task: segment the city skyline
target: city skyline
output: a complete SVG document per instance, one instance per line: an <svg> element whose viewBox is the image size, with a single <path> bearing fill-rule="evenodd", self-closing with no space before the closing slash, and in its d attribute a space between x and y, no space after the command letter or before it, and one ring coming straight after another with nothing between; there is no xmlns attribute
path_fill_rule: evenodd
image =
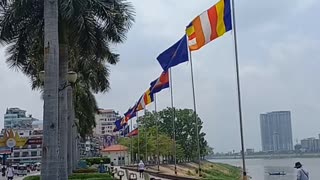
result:
<svg viewBox="0 0 320 180"><path fill-rule="evenodd" d="M296 0L268 1L254 1L245 0L236 2L236 8L239 49L240 76L242 96L245 148L261 149L259 121L259 113L277 110L291 110L293 117L292 121L293 139L300 139L318 134L320 104L318 103L320 87L319 83L315 83L320 74L318 70L320 66L318 47L320 47L320 39L318 34L320 26L312 20L319 15L320 2L315 0L301 1ZM161 68L156 60L157 56L181 37L186 27L194 17L216 3L216 1L191 1L186 4L184 0L168 1L157 0L151 1L132 0L137 16L136 22L128 34L127 40L123 45L112 46L120 56L120 61L116 66L110 65L110 78L111 90L106 94L100 94L96 95L99 107L116 109L123 113L136 102L149 85L150 81L158 77L161 72ZM214 147L216 151L240 150L240 145L235 72L232 33L228 32L222 37L202 48L201 53L195 52L193 56L197 104L197 111L204 124L204 130L207 134L209 145ZM9 68L5 61L6 55L2 46L0 53L0 81L3 85L0 91L0 110L4 113L6 108L18 106L27 110L37 118L42 119L43 102L40 91L31 91L30 80L21 73ZM193 108L190 72L190 63L184 63L173 69L174 102L177 108ZM170 105L170 92L166 89L157 96L159 110ZM154 105L150 105L147 109L152 110ZM311 27L307 33L305 27Z"/></svg>

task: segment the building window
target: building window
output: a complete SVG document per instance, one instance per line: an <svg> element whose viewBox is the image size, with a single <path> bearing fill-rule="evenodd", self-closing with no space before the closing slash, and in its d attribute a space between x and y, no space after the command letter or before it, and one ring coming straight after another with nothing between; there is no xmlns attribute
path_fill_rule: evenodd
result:
<svg viewBox="0 0 320 180"><path fill-rule="evenodd" d="M14 157L19 157L20 155L20 153L18 152L14 152Z"/></svg>
<svg viewBox="0 0 320 180"><path fill-rule="evenodd" d="M105 127L103 127L100 129L105 130Z"/></svg>
<svg viewBox="0 0 320 180"><path fill-rule="evenodd" d="M32 151L31 154L31 156L37 156L37 151Z"/></svg>
<svg viewBox="0 0 320 180"><path fill-rule="evenodd" d="M22 155L22 157L26 157L30 155L29 154L28 152L23 152Z"/></svg>
<svg viewBox="0 0 320 180"><path fill-rule="evenodd" d="M31 149L36 149L37 147L37 145L31 145Z"/></svg>

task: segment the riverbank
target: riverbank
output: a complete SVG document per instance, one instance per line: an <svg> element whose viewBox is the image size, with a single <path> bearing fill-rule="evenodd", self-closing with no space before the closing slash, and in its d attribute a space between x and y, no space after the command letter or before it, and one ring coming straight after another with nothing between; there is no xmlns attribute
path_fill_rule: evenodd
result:
<svg viewBox="0 0 320 180"><path fill-rule="evenodd" d="M320 158L320 154L318 153L306 153L304 154L272 154L254 155L246 155L245 158L248 159L276 159L293 158ZM224 156L213 156L207 159L240 159L242 158L241 155L226 155Z"/></svg>
<svg viewBox="0 0 320 180"><path fill-rule="evenodd" d="M202 176L203 177L199 178L198 173L198 164L194 163L190 163L178 164L177 167L177 176L190 178L195 179L216 179L231 180L235 180L240 179L241 175L241 170L238 168L234 166L229 165L220 163L214 163L207 161L203 161L202 163L201 161ZM160 173L157 170L157 166L148 166L147 170L160 174L170 175L171 176L175 176L174 171L174 165L161 165L160 168Z"/></svg>

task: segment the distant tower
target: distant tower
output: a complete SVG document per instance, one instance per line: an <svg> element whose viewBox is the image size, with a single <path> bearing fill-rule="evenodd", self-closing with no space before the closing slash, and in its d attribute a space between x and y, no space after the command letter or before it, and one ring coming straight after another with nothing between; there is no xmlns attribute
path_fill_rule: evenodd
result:
<svg viewBox="0 0 320 180"><path fill-rule="evenodd" d="M291 115L290 111L274 111L276 112L271 112L264 114L260 114L260 124L261 134L262 150L266 152L270 151L274 152L281 151L288 151L293 150L292 130L291 123Z"/></svg>

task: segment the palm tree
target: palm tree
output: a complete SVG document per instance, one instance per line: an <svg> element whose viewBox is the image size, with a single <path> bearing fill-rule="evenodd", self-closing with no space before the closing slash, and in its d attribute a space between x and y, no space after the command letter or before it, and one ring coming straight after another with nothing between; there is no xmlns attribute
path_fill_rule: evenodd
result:
<svg viewBox="0 0 320 180"><path fill-rule="evenodd" d="M121 0L59 0L59 49L60 53L59 58L60 65L59 83L61 85L65 83L67 68L66 62L70 60L71 54L81 58L74 61L83 63L87 61L99 62L103 63L108 62L114 65L118 60L118 55L110 52L109 43L121 43L125 39L125 35L133 21L133 12L131 4ZM44 27L43 14L47 12L43 5L42 0L25 1L17 0L8 1L2 0L1 7L2 14L0 24L1 28L0 37L0 42L8 44L12 44L8 49L10 56L8 60L12 66L20 68L33 79L35 71L31 72L30 68L25 65L32 64L42 64L35 62L43 61L41 55L44 50L43 46L44 42L48 42L43 40L44 34ZM67 121L66 108L66 92L62 91L59 97L60 112L59 131L60 153L60 166L59 179L66 179L66 162L66 135L62 125ZM44 153L43 161L45 162L43 178L47 177L47 167L58 166L48 161L48 166L46 166L46 161L49 157ZM49 80L51 69L46 68L46 84L58 81L58 75ZM108 83L102 82L98 87L91 90L100 91L105 91L109 88ZM46 116L49 116L46 112L46 100L44 120L48 122ZM58 159L54 154L50 154L52 159ZM57 60L58 48L54 48ZM52 59L49 58L46 64L52 63ZM57 135L53 134L49 137L55 139ZM55 84L55 91L57 91L57 84ZM57 96L50 96L53 100ZM53 114L58 111L57 106L56 108ZM58 106L57 102L52 104ZM45 133L49 130L45 128ZM54 58L53 54L48 53ZM55 74L59 71L54 71ZM49 139L44 140L49 142ZM58 63L57 61L54 68Z"/></svg>

